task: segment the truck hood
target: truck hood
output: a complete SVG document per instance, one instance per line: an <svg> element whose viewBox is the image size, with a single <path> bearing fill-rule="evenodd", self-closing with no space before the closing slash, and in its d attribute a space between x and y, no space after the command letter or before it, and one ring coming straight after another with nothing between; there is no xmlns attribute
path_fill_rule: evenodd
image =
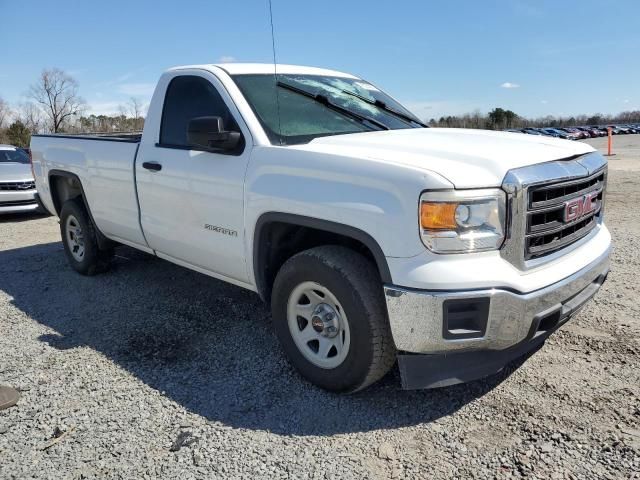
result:
<svg viewBox="0 0 640 480"><path fill-rule="evenodd" d="M0 182L28 181L33 179L30 165L26 164L9 162L0 162Z"/></svg>
<svg viewBox="0 0 640 480"><path fill-rule="evenodd" d="M467 188L500 186L507 171L528 165L572 157L594 151L592 147L585 143L527 134L465 129L424 128L367 132L316 138L308 144L294 147L311 151L321 151L421 169L435 172L447 179L457 188Z"/></svg>

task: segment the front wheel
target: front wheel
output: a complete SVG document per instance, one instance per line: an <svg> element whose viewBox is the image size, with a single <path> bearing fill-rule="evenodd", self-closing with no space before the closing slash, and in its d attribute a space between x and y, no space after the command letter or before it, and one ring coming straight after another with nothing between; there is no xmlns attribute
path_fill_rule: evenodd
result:
<svg viewBox="0 0 640 480"><path fill-rule="evenodd" d="M395 350L387 318L381 282L375 268L365 257L347 248L338 246L324 246L307 250L292 257L282 266L275 280L272 296L272 315L276 332L282 346L292 365L306 378L314 384L330 391L343 392L353 392L362 389L383 377L395 362Z"/></svg>

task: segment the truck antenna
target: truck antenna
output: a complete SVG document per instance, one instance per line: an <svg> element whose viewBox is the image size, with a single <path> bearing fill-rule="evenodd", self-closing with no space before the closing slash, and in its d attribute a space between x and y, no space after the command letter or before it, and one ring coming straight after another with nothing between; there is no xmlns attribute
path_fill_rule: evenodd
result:
<svg viewBox="0 0 640 480"><path fill-rule="evenodd" d="M276 53L273 18L272 5L272 1L268 0L269 5L270 23L271 27L272 47L274 70L274 85L275 99L277 111L278 121L278 127L279 143L282 144L282 134L280 114L279 94L278 85Z"/></svg>

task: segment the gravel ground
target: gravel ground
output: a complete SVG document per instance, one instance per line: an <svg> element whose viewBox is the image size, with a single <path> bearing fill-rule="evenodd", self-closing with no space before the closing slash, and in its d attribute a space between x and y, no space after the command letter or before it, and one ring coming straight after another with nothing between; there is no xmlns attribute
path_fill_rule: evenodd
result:
<svg viewBox="0 0 640 480"><path fill-rule="evenodd" d="M428 391L401 391L396 371L361 394L337 397L309 386L296 375L282 357L271 327L268 311L253 294L126 248L120 248L113 272L88 279L72 272L65 262L56 219L12 216L0 220L0 382L16 386L23 395L17 406L0 413L0 478L263 478L267 479L432 478L640 478L640 307L638 303L640 256L640 214L637 208L624 208L640 201L640 135L615 138L608 193L607 221L615 239L612 273L597 298L530 359L494 377L466 385ZM603 138L592 142L603 149Z"/></svg>

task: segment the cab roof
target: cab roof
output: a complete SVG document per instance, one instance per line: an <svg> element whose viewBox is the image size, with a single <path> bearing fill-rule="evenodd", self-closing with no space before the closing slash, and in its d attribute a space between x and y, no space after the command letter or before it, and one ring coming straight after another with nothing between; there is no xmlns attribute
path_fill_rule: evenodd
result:
<svg viewBox="0 0 640 480"><path fill-rule="evenodd" d="M169 69L171 71L192 68L211 70L218 68L224 70L230 75L243 74L274 74L274 63L220 63L218 64L189 65L176 67ZM328 69L314 67L282 64L276 64L276 69L277 73L288 74L315 75L322 75L356 79L356 77L350 74Z"/></svg>

